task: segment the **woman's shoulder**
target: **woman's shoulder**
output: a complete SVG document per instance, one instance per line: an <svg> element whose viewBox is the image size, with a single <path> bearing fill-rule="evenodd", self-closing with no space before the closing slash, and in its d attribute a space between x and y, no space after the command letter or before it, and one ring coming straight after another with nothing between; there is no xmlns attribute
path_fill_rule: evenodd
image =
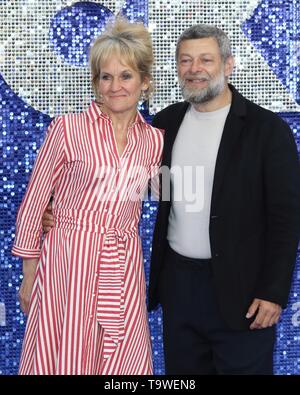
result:
<svg viewBox="0 0 300 395"><path fill-rule="evenodd" d="M63 126L63 128L67 135L72 134L70 135L78 134L79 132L80 136L87 128L88 122L88 115L87 111L83 111L79 112L71 112L63 114L58 117Z"/></svg>
<svg viewBox="0 0 300 395"><path fill-rule="evenodd" d="M153 134L155 135L163 138L164 137L164 133L165 133L164 129L163 129L156 127L155 127L148 123L147 126L148 131Z"/></svg>
<svg viewBox="0 0 300 395"><path fill-rule="evenodd" d="M87 118L87 111L83 111L79 112L71 112L60 115L58 118L61 118L62 122L76 123L76 124Z"/></svg>

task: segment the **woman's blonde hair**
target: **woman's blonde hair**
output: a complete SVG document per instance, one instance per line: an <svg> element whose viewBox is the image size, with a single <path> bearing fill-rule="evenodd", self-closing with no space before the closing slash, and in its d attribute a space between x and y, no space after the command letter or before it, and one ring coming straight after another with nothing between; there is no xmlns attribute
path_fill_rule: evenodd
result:
<svg viewBox="0 0 300 395"><path fill-rule="evenodd" d="M144 93L144 101L148 98L153 89L152 77L153 53L152 41L149 32L142 23L131 23L123 17L117 17L114 22L109 24L106 29L94 42L91 48L89 57L90 63L93 90L97 99L99 97L98 90L98 81L102 65L113 55L119 56L120 60L127 64L139 73L143 82L147 77L150 83L149 87Z"/></svg>

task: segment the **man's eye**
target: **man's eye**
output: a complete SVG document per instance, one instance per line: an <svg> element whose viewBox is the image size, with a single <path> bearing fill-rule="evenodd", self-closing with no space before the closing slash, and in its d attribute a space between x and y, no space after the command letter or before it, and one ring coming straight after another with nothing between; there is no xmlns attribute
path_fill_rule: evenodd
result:
<svg viewBox="0 0 300 395"><path fill-rule="evenodd" d="M191 59L183 59L179 62L182 64L185 64L191 61L189 60Z"/></svg>

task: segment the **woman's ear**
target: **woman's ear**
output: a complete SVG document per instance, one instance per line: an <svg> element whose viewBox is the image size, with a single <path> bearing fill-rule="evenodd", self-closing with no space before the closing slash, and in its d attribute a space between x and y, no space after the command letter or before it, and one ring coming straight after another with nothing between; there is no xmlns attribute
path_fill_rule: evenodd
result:
<svg viewBox="0 0 300 395"><path fill-rule="evenodd" d="M149 76L145 76L142 83L142 91L147 91L149 89L150 85L150 80Z"/></svg>

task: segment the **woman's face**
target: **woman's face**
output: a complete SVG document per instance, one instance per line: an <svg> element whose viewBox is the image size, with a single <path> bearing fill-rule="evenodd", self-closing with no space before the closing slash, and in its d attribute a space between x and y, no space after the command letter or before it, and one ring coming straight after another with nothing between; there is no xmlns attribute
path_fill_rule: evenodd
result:
<svg viewBox="0 0 300 395"><path fill-rule="evenodd" d="M101 101L104 109L107 113L120 114L135 111L141 95L141 90L146 90L149 86L148 81L141 81L141 77L139 73L128 65L121 62L118 56L113 56L101 65L101 70L98 85L98 89L101 96Z"/></svg>

